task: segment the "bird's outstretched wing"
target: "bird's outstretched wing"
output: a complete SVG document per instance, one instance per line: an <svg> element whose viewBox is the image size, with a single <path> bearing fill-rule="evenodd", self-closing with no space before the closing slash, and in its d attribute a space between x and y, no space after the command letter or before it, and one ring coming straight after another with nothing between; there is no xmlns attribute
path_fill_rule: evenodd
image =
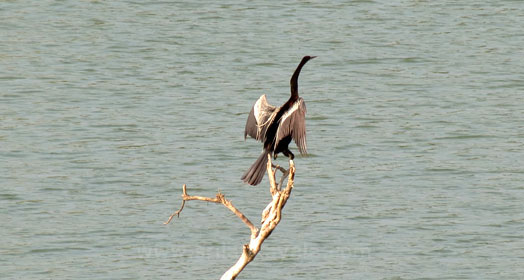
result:
<svg viewBox="0 0 524 280"><path fill-rule="evenodd" d="M305 118L306 110L306 106L304 100L300 97L286 113L281 117L280 124L277 131L276 135L275 150L281 140L290 135L295 142L301 154L307 154L306 133Z"/></svg>
<svg viewBox="0 0 524 280"><path fill-rule="evenodd" d="M265 139L265 132L271 121L270 120L273 115L274 118L274 112L276 111L276 107L269 104L266 99L266 95L262 95L256 102L250 112L246 123L244 135L246 139L248 135L253 138L264 143Z"/></svg>

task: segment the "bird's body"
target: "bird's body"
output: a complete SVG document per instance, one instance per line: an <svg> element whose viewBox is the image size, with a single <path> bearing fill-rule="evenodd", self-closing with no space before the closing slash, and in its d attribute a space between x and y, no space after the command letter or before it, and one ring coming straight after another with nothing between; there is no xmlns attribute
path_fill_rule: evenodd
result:
<svg viewBox="0 0 524 280"><path fill-rule="evenodd" d="M294 73L290 81L291 91L291 95L288 101L280 107L273 106L268 103L265 94L261 96L254 105L248 117L245 129L245 138L249 136L264 143L264 149L262 153L249 170L245 172L242 178L243 181L252 185L257 185L262 179L266 171L267 155L271 154L275 159L280 152L291 159L290 160L294 159L294 154L289 150L288 146L293 138L301 154L307 154L306 139L305 120L306 108L304 100L298 94L298 77L302 68L308 61L315 57L305 56L300 63Z"/></svg>

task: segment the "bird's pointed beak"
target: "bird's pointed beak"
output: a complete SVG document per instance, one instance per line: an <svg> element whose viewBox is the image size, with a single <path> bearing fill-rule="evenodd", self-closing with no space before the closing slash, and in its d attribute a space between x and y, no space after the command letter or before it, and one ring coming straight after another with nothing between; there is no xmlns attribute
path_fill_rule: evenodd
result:
<svg viewBox="0 0 524 280"><path fill-rule="evenodd" d="M310 56L310 59L313 59L317 57L318 56Z"/></svg>

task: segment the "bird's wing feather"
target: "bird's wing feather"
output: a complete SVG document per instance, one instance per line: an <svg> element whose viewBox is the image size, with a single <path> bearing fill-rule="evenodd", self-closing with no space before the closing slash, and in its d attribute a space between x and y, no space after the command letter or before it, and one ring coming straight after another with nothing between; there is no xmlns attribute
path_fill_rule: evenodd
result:
<svg viewBox="0 0 524 280"><path fill-rule="evenodd" d="M276 135L275 150L281 140L290 135L295 142L301 154L307 154L306 131L305 122L306 106L304 100L300 97L293 105L281 118L280 124L277 131Z"/></svg>
<svg viewBox="0 0 524 280"><path fill-rule="evenodd" d="M249 115L246 124L244 137L245 136L246 139L248 135L255 139L263 142L265 139L265 132L270 122L269 120L277 108L268 103L265 95L262 95L256 102L252 108Z"/></svg>
<svg viewBox="0 0 524 280"><path fill-rule="evenodd" d="M254 107L253 107L250 112L246 123L244 137L246 139L248 134L251 138L256 138L257 134L257 126L256 119L254 115Z"/></svg>

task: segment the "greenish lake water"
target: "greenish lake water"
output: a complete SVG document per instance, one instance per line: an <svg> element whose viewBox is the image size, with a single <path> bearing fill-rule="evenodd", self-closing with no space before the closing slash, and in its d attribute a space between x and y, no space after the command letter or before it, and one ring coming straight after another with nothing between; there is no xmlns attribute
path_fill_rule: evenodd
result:
<svg viewBox="0 0 524 280"><path fill-rule="evenodd" d="M295 187L278 228L264 244L261 252L241 275L243 279L522 279L524 272L524 5L523 1L292 1L288 3L253 1L13 1L0 2L0 279L217 279L241 255L241 245L249 241L249 229L223 206L201 202L188 202L180 218L166 226L162 224L180 204L181 185L186 183L190 194L212 196L219 190L253 221L258 222L262 210L270 200L267 178L256 188L241 183L240 176L260 154L261 143L243 139L243 129L250 107L262 93L273 105L281 105L289 97L289 78L303 55L318 55L303 68L298 88L307 105L308 157L298 157Z"/></svg>

